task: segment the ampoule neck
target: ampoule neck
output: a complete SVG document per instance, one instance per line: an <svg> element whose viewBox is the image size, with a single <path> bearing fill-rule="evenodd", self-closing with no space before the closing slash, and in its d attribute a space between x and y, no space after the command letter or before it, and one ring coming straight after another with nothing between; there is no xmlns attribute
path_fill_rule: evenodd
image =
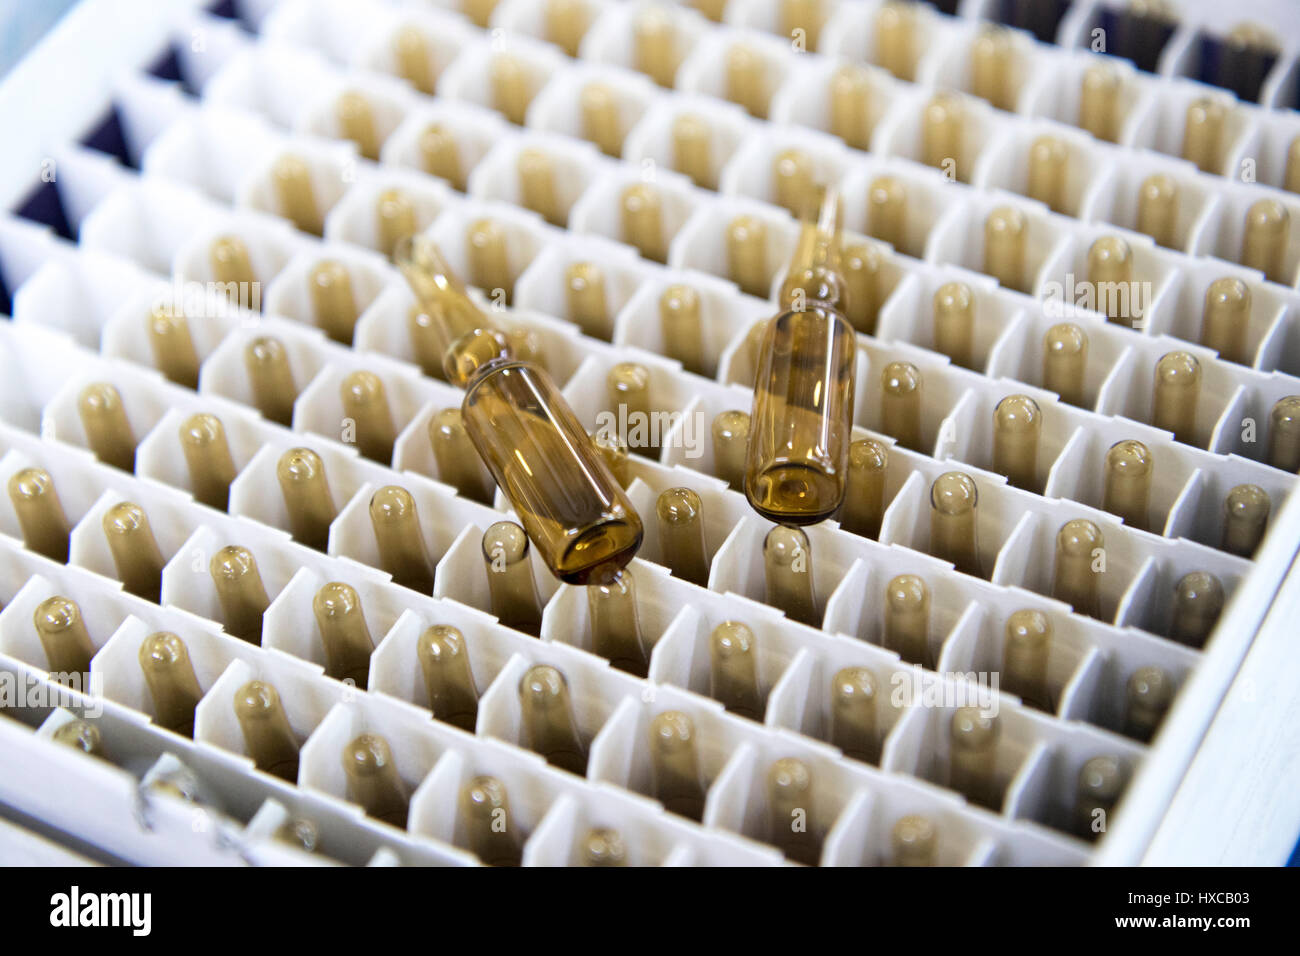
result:
<svg viewBox="0 0 1300 956"><path fill-rule="evenodd" d="M444 374L452 384L465 388L489 370L516 359L508 341L484 311L475 304L437 246L426 238L417 236L402 239L394 250L394 260L405 278L421 309L428 315L443 355Z"/></svg>
<svg viewBox="0 0 1300 956"><path fill-rule="evenodd" d="M815 220L805 220L780 292L779 303L785 311L800 311L812 307L828 308L843 315L847 310L848 288L842 269L842 240L839 222L838 201L832 196L823 203L820 216Z"/></svg>

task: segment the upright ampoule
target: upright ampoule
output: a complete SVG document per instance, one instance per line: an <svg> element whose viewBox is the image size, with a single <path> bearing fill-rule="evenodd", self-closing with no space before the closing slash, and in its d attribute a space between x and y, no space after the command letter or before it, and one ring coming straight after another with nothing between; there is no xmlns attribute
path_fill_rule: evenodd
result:
<svg viewBox="0 0 1300 956"><path fill-rule="evenodd" d="M739 621L726 621L714 628L710 636L710 696L719 701L731 712L756 720L762 719L763 706L758 676L758 652L756 636L748 626Z"/></svg>
<svg viewBox="0 0 1300 956"><path fill-rule="evenodd" d="M669 811L697 821L702 820L706 791L706 784L700 766L695 724L688 715L680 711L666 711L657 715L650 721L649 738L651 777L651 792Z"/></svg>
<svg viewBox="0 0 1300 956"><path fill-rule="evenodd" d="M481 544L484 565L488 580L491 612L505 625L537 636L540 632L542 604L532 572L529 540L522 527L509 520L493 523L485 532Z"/></svg>
<svg viewBox="0 0 1300 956"><path fill-rule="evenodd" d="M767 603L783 611L793 620L816 627L820 624L816 606L811 549L807 534L798 528L779 525L770 530L764 540L763 551Z"/></svg>
<svg viewBox="0 0 1300 956"><path fill-rule="evenodd" d="M843 313L847 290L840 268L840 210L837 190L827 189L816 222L806 222L779 297L784 310L768 323L758 362L744 490L752 507L770 521L797 525L819 523L839 509L846 491L853 408L856 335Z"/></svg>
<svg viewBox="0 0 1300 956"><path fill-rule="evenodd" d="M299 766L299 741L291 726L279 694L274 685L262 680L252 680L241 686L234 695L233 705L248 755L253 759L257 768L287 781L296 782Z"/></svg>
<svg viewBox="0 0 1300 956"><path fill-rule="evenodd" d="M549 665L538 665L529 669L520 680L519 691L522 724L528 747L545 757L548 762L580 776L585 774L587 765L587 749L580 734L567 681L559 670Z"/></svg>
<svg viewBox="0 0 1300 956"><path fill-rule="evenodd" d="M60 563L67 562L71 527L49 472L41 468L32 467L19 470L10 477L7 484L10 500L27 548Z"/></svg>
<svg viewBox="0 0 1300 956"><path fill-rule="evenodd" d="M213 555L209 563L209 571L222 613L225 630L236 637L254 644L261 644L263 615L270 602L253 554L246 548L236 545L222 547Z"/></svg>
<svg viewBox="0 0 1300 956"><path fill-rule="evenodd" d="M156 723L185 736L193 736L194 710L203 693L196 676L186 644L177 634L169 632L157 632L147 636L142 642L138 651L138 662L154 704Z"/></svg>
<svg viewBox="0 0 1300 956"><path fill-rule="evenodd" d="M368 688L370 657L374 644L362 608L359 594L354 588L344 582L331 582L324 585L313 598L313 611L319 634L325 653L327 675L337 680L350 681L358 688Z"/></svg>
<svg viewBox="0 0 1300 956"><path fill-rule="evenodd" d="M474 733L477 718L478 692L473 678L467 645L460 630L450 625L434 625L423 632L417 641L416 650L434 717Z"/></svg>
<svg viewBox="0 0 1300 956"><path fill-rule="evenodd" d="M602 575L591 577L587 586L588 610L591 629L592 650L609 661L616 668L641 677L646 676L649 666L649 649L641 629L637 605L635 580L629 568L623 568Z"/></svg>

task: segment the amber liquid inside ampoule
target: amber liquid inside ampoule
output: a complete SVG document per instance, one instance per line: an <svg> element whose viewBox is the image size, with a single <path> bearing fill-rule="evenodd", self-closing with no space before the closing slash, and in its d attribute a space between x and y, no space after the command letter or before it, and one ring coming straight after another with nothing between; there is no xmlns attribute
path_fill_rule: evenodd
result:
<svg viewBox="0 0 1300 956"><path fill-rule="evenodd" d="M847 299L845 282L840 270L840 249L838 195L831 189L824 196L818 223L806 222L780 297L786 310L769 322L760 348L744 488L751 506L766 519L785 524L815 524L829 517L840 507L846 493L853 410L856 339L854 331L843 313Z"/></svg>
<svg viewBox="0 0 1300 956"><path fill-rule="evenodd" d="M424 241L400 243L395 258L415 293L445 329L448 380L466 387L461 416L470 439L513 507L533 544L552 573L567 583L585 584L595 571L626 566L642 542L643 526L635 509L548 373L540 367L513 359L509 344L468 298L433 244Z"/></svg>

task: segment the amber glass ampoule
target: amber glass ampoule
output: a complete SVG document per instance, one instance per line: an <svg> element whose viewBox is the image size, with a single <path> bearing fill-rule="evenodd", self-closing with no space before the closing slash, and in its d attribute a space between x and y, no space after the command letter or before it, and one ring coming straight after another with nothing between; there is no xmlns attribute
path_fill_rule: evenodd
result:
<svg viewBox="0 0 1300 956"><path fill-rule="evenodd" d="M759 356L746 467L745 493L752 507L767 519L780 523L799 525L818 523L838 510L846 493L853 408L856 340L854 330L845 317L846 283L840 271L840 216L838 192L832 188L824 191L817 221L806 221L781 292L782 312L768 323Z"/></svg>
<svg viewBox="0 0 1300 956"><path fill-rule="evenodd" d="M467 389L461 412L467 433L552 573L567 583L585 584L597 568L622 568L640 546L644 527L634 508L546 370L514 358L507 340L471 301L434 244L420 237L400 243L394 257L421 305L433 316L445 345L444 364L448 380Z"/></svg>
<svg viewBox="0 0 1300 956"><path fill-rule="evenodd" d="M493 523L485 532L481 542L481 549L488 580L491 612L505 625L536 636L540 632L542 604L532 572L529 541L522 527L510 520Z"/></svg>
<svg viewBox="0 0 1300 956"><path fill-rule="evenodd" d="M194 710L203 693L198 681L185 642L177 635L170 632L157 632L147 636L141 644L138 653L138 662L154 704L155 722L161 726L185 736L193 736Z"/></svg>
<svg viewBox="0 0 1300 956"><path fill-rule="evenodd" d="M268 682L253 679L241 687L234 696L233 707L244 738L247 753L259 769L291 782L297 780L299 765L299 744L276 688Z"/></svg>
<svg viewBox="0 0 1300 956"><path fill-rule="evenodd" d="M579 775L585 774L587 765L587 750L579 730L567 681L559 670L548 665L538 665L529 669L520 680L519 691L522 722L530 749L542 755L551 764Z"/></svg>
<svg viewBox="0 0 1300 956"><path fill-rule="evenodd" d="M635 581L629 569L622 569L589 579L587 590L592 649L597 654L609 660L613 667L641 677L646 676L649 666L649 650L640 626L636 595Z"/></svg>
<svg viewBox="0 0 1300 956"><path fill-rule="evenodd" d="M688 715L680 711L666 711L656 715L649 723L649 744L651 775L651 795L660 801L671 812L699 821L703 815L707 786L700 765L695 724Z"/></svg>
<svg viewBox="0 0 1300 956"><path fill-rule="evenodd" d="M67 562L71 526L58 495L52 477L43 468L23 468L8 479L8 491L14 512L18 520L26 547L60 563Z"/></svg>
<svg viewBox="0 0 1300 956"><path fill-rule="evenodd" d="M468 650L464 637L460 630L450 625L434 625L423 632L417 642L416 649L434 717L474 733L477 718L478 694L472 673Z"/></svg>

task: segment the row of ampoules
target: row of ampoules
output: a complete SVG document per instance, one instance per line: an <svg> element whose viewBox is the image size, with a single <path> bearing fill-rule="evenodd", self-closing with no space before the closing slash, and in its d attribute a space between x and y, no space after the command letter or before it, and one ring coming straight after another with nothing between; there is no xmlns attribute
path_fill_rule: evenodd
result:
<svg viewBox="0 0 1300 956"><path fill-rule="evenodd" d="M550 665L533 666L518 684L525 744L555 766L582 776L586 773L588 747L580 733L564 674ZM651 718L647 736L651 795L671 812L699 822L703 817L708 782L701 768L695 724L685 712L667 709ZM767 771L768 825L766 839L794 861L816 864L825 833L808 821L815 802L814 777L808 765L797 757L774 760ZM300 745L273 684L253 679L236 690L232 704L248 754L258 769L290 782L297 781ZM145 637L137 654L159 725L188 737L193 735L194 711L203 695L183 641L174 633L158 632ZM1001 809L1006 783L994 774L1000 723L975 706L956 710L949 723L950 753L948 785L994 812ZM411 788L398 774L389 744L381 734L365 733L350 741L340 754L349 798L382 821L405 829ZM463 637L453 626L427 628L417 646L436 717L473 732L478 702ZM882 739L877 720L879 691L875 675L867 668L847 667L832 676L831 741L850 757L878 763ZM475 777L462 790L459 808L471 850L492 865L517 865L522 837L510 825L506 787L494 777ZM1121 795L1126 777L1119 757L1097 756L1084 763L1077 778L1073 832L1088 839L1105 830L1105 817ZM935 860L940 826L925 815L910 815L896 820L891 839L894 865L931 865ZM730 621L714 631L715 655L721 647L723 684L741 703L758 702L751 656L748 669L736 666L737 648L745 645L745 626ZM58 596L43 601L36 613L37 627L65 627L57 634L69 674L89 664L72 660L78 643L84 653L90 645L75 604ZM103 757L100 729L92 721L77 718L56 729L54 740ZM1161 715L1149 708L1151 690L1131 695L1130 719L1152 733ZM291 821L279 837L314 850L302 840L316 831L310 821ZM589 864L622 863L623 853L606 852L581 854ZM595 831L587 837L598 846L623 843L617 832ZM49 648L55 634L40 631Z"/></svg>
<svg viewBox="0 0 1300 956"><path fill-rule="evenodd" d="M403 585L428 594L433 588L434 562L424 545L415 498L396 485L379 488L370 499L369 513L382 568ZM930 554L952 562L959 570L983 577L978 539L978 490L971 476L955 471L937 477L931 489ZM322 458L308 447L287 449L276 466L291 533L301 543L324 551L336 510ZM711 563L704 541L704 504L696 491L677 486L661 493L656 502L663 563L680 577L706 587ZM49 472L31 467L11 475L7 488L28 547L55 560L66 561L71 527ZM120 577L131 592L158 600L163 559L142 506L124 501L107 511L102 522ZM1147 446L1129 438L1115 443L1106 453L1102 507L1135 528L1148 529L1154 460ZM853 533L877 538L884 512L889 448L877 439L860 439L850 445L847 488L840 526ZM225 510L234 468L221 422L203 412L187 420L179 430L197 500ZM1033 486L1041 416L1032 398L1010 395L995 408L993 468L1016 485ZM1072 584L1070 555L1089 556L1103 540L1096 523L1079 518L1064 525L1058 537L1057 578L1052 591L1083 613L1099 617L1099 576L1091 570ZM1272 504L1267 493L1254 484L1234 486L1224 499L1223 549L1250 558L1266 532ZM738 488L743 480L749 414L733 410L717 415L712 430L719 474ZM462 490L484 492L482 476L454 409L430 423L431 435L457 439L449 457L460 469L443 474L448 479L462 478ZM769 586L769 601L795 619L816 625L812 574L798 574L789 586ZM801 568L812 555L804 532L777 528L769 536L772 569L798 554ZM130 470L133 442L105 443L102 431L87 426L92 449L104 460ZM509 522L498 522L484 538L484 554L499 553L522 561L527 541L507 542ZM630 476L624 447L606 440L600 447L617 481L626 486ZM1176 609L1170 631L1190 644L1204 639L1180 624ZM220 594L233 571L216 572L212 573ZM527 628L518 613L500 614L508 625ZM104 397L107 386L89 386L82 397ZM265 608L265 593L258 580L252 592L261 594L257 615ZM227 619L249 617L251 610L232 615L227 607ZM245 551L238 564L249 566L253 558ZM502 576L488 573L490 584Z"/></svg>

